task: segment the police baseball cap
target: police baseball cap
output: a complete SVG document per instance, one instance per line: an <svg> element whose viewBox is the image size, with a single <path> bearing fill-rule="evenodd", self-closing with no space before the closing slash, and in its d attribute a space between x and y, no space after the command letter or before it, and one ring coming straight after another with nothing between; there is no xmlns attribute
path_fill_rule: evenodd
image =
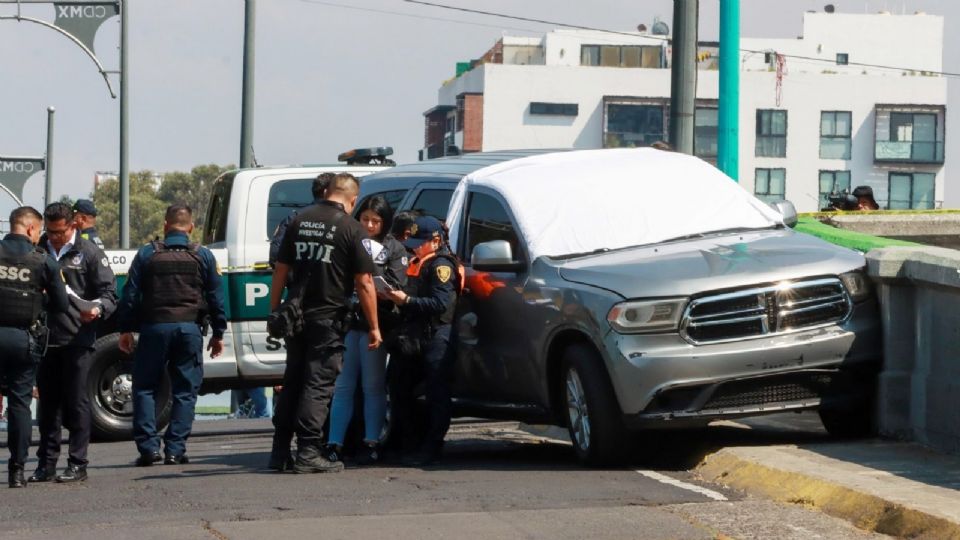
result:
<svg viewBox="0 0 960 540"><path fill-rule="evenodd" d="M439 220L431 216L422 216L417 218L410 228L410 236L403 242L404 246L410 249L415 249L419 247L427 241L440 237L443 228Z"/></svg>
<svg viewBox="0 0 960 540"><path fill-rule="evenodd" d="M73 207L74 212L77 212L85 214L96 217L97 215L97 210L93 202L89 200L85 199L80 199L76 201Z"/></svg>

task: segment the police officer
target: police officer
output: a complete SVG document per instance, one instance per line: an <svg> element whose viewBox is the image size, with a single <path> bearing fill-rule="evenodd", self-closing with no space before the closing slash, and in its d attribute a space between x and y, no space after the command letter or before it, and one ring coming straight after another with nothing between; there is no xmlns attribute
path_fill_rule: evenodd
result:
<svg viewBox="0 0 960 540"><path fill-rule="evenodd" d="M219 267L209 249L190 242L189 237L194 227L191 207L176 203L166 209L163 241L154 241L142 247L132 261L120 303L120 349L127 353L135 352L133 373L134 437L140 455L136 461L136 466L150 466L162 460L168 465L188 463L185 442L191 433L195 406L203 375L203 318L207 314L213 331L207 347L214 359L222 353L226 320ZM164 459L160 454L161 444L156 425L155 396L165 371L169 373L173 398L170 423L164 436ZM139 342L134 346L133 332L139 332Z"/></svg>
<svg viewBox="0 0 960 540"><path fill-rule="evenodd" d="M96 321L111 314L117 305L115 278L103 251L90 241L83 239L76 229L72 207L58 201L48 205L44 212L46 232L40 241L51 257L59 262L70 298L70 310L51 316L49 347L40 364L37 379L40 400L39 409L40 442L37 451L38 464L36 472L30 477L30 482L45 482L53 479L60 453L62 426L69 430L69 453L67 469L55 479L63 483L84 481L87 477L87 456L91 427L91 408L87 384L96 338Z"/></svg>
<svg viewBox="0 0 960 540"><path fill-rule="evenodd" d="M463 268L446 246L441 222L432 216L423 216L416 219L404 244L414 254L407 271L408 281L403 290L386 292L385 296L399 306L404 319L397 345L391 353L397 352L397 376L393 380L391 397L394 401L394 411L398 429L409 447L413 428L414 388L418 381L410 375L422 372L425 384L427 412L427 428L418 450L404 459L408 464L419 466L429 464L439 459L445 435L450 426L451 412L450 367L452 362L451 333L456 301L463 283Z"/></svg>
<svg viewBox="0 0 960 540"><path fill-rule="evenodd" d="M24 470L32 429L30 406L37 367L46 337L45 331L40 322L46 290L49 314L66 311L68 306L67 293L56 262L46 256L43 250L37 248L44 218L35 208L25 206L15 209L10 215L11 232L0 243L0 311L0 386L4 387L8 401L8 446L10 453L8 464L8 485L12 488L25 487Z"/></svg>
<svg viewBox="0 0 960 540"><path fill-rule="evenodd" d="M339 173L329 182L324 201L300 211L285 233L274 272L271 290L271 308L277 311L291 271L295 274L289 292L302 300L303 331L287 339L287 356L282 391L275 410L275 432L269 467L282 471L291 467L298 473L337 472L343 469L342 462L331 462L322 456L323 425L326 419L335 381L341 369L344 346L345 320L348 314L351 294L356 290L361 308L369 326L369 349L377 349L382 342L377 315L376 295L372 277L374 265L362 242L367 236L360 223L350 217L359 192L359 182L351 174ZM290 442L294 432L297 437L297 455L294 463L290 452Z"/></svg>
<svg viewBox="0 0 960 540"><path fill-rule="evenodd" d="M294 210L278 224L271 237L268 260L271 266L275 266L285 232L289 226L299 213L299 210ZM311 190L314 200L312 204L317 204L324 200L324 194L327 187L336 173L325 172L320 174L312 183Z"/></svg>
<svg viewBox="0 0 960 540"><path fill-rule="evenodd" d="M84 239L92 242L98 246L101 250L105 249L104 245L97 232L96 226L97 216L97 209L92 201L85 199L78 199L73 207L76 227L80 232L80 236Z"/></svg>

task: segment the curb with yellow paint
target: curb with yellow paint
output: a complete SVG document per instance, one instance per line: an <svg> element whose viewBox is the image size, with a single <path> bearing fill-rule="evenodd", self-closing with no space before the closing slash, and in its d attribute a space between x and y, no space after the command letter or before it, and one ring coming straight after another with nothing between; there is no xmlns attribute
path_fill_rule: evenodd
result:
<svg viewBox="0 0 960 540"><path fill-rule="evenodd" d="M925 539L960 540L960 524L866 493L820 478L770 467L738 456L731 452L721 451L706 457L696 469L703 479L787 503L800 504L818 509L832 516L848 520L861 529L899 537Z"/></svg>

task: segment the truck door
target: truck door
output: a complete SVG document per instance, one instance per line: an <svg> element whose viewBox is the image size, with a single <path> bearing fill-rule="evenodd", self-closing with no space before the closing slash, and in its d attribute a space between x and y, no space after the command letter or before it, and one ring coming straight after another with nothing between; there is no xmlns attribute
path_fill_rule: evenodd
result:
<svg viewBox="0 0 960 540"><path fill-rule="evenodd" d="M231 318L235 327L243 330L238 345L238 369L244 377L273 376L283 372L285 360L285 352L282 341L269 338L266 328L266 319L269 314L269 296L272 268L269 264L269 241L280 222L295 211L312 203L314 199L311 190L313 181L318 173L306 171L298 174L265 175L254 178L250 183L244 220L240 223L245 235L237 248L236 267L231 270L232 311Z"/></svg>
<svg viewBox="0 0 960 540"><path fill-rule="evenodd" d="M466 266L467 290L458 305L456 321L458 333L458 359L454 381L454 395L481 401L523 403L534 402L540 386L540 370L534 360L537 356L525 330L529 307L524 301L523 292L527 278L527 263L522 272L478 272L469 266L470 254L477 244L494 240L504 240L510 243L516 260L528 263L525 248L516 224L505 203L498 195L477 188L469 193L460 236L458 253Z"/></svg>

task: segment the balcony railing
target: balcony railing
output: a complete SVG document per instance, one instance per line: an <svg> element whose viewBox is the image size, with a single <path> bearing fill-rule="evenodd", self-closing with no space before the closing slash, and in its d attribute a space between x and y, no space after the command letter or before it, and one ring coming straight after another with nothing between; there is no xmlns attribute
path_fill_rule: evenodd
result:
<svg viewBox="0 0 960 540"><path fill-rule="evenodd" d="M944 142L940 141L877 141L875 148L875 162L922 163L944 163Z"/></svg>

